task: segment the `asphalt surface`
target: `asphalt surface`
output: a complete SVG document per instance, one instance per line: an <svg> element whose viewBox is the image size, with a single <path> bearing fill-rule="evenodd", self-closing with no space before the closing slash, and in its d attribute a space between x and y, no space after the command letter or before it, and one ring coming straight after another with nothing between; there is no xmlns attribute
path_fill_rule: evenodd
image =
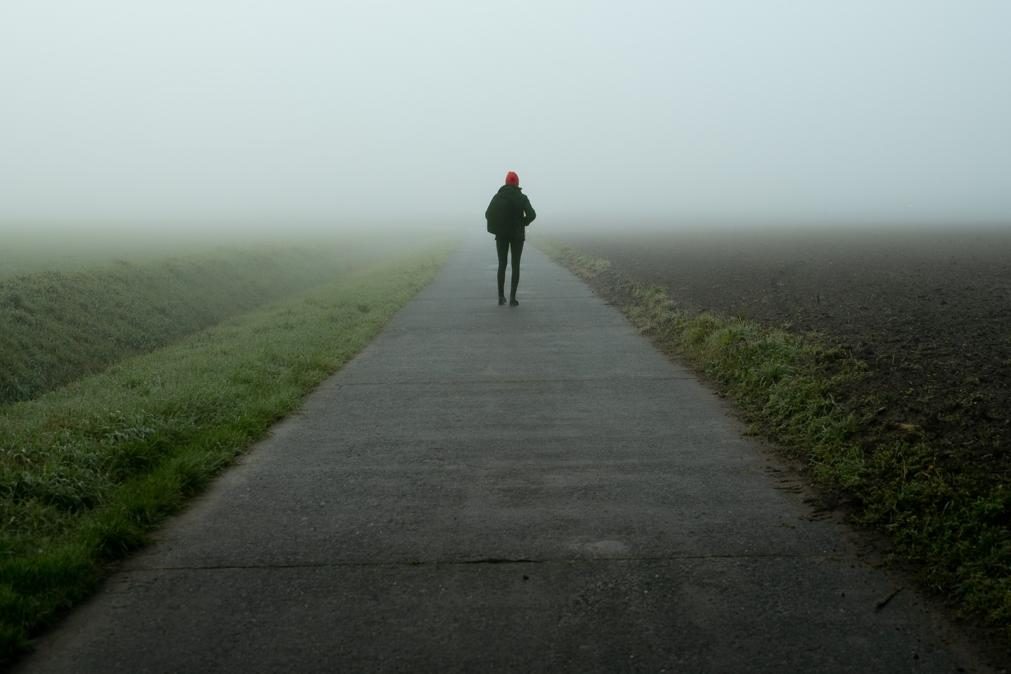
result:
<svg viewBox="0 0 1011 674"><path fill-rule="evenodd" d="M301 412L282 423L186 511L161 530L154 545L132 559L21 663L22 672L533 671L825 672L927 672L984 671L936 612L900 579L868 563L851 531L805 502L803 488L753 439L716 396L684 369L668 361L580 281L527 245L518 308L496 306L494 242L483 238L467 242L429 287L400 312L376 341L307 399Z"/></svg>

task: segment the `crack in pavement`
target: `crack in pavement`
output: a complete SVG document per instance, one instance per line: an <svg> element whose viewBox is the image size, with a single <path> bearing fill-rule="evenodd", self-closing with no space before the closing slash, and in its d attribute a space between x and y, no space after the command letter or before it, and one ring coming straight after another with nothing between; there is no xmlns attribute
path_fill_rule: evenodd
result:
<svg viewBox="0 0 1011 674"><path fill-rule="evenodd" d="M167 571L201 571L279 569L362 568L406 568L452 566L519 565L633 562L693 561L708 560L788 560L845 561L845 557L840 555L808 554L770 554L723 554L611 557L567 557L538 559L489 557L484 558L449 560L420 560L377 562L344 561L249 564L224 564L190 565L124 568L123 573L141 573Z"/></svg>
<svg viewBox="0 0 1011 674"><path fill-rule="evenodd" d="M444 380L399 380L352 382L339 384L339 388L353 387L403 385L470 385L503 384L550 383L595 382L604 382L611 383L624 380L637 382L644 381L693 381L697 378L689 375L681 376L666 376L662 377L650 376L630 376L626 375L619 377L597 377L575 378L540 379L535 378L525 379L483 378Z"/></svg>

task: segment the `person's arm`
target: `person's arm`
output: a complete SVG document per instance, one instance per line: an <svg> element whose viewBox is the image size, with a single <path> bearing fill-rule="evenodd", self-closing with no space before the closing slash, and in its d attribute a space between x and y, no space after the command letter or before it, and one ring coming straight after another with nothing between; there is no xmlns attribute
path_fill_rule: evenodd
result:
<svg viewBox="0 0 1011 674"><path fill-rule="evenodd" d="M524 206L525 217L524 220L524 226L527 226L535 220L536 214L529 200L529 198L523 195L525 203Z"/></svg>

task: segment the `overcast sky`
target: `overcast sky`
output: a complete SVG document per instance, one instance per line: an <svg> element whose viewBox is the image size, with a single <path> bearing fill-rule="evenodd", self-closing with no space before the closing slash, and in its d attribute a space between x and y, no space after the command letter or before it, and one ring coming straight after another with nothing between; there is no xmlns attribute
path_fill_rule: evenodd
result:
<svg viewBox="0 0 1011 674"><path fill-rule="evenodd" d="M143 223L176 218L212 222L319 220L338 223L482 221L484 208L508 169L516 170L544 223L593 217L626 225L642 220L679 222L708 220L841 222L874 220L933 221L1011 220L1011 3L1003 0L862 0L534 1L112 0L1 0L0 5L0 223L52 219L85 223L103 220Z"/></svg>

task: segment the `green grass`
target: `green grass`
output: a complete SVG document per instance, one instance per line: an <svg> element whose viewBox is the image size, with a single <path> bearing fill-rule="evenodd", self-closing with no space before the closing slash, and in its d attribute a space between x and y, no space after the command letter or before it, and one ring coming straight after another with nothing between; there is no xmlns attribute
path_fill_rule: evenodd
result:
<svg viewBox="0 0 1011 674"><path fill-rule="evenodd" d="M183 257L207 252L215 247L207 242L198 242L194 239L168 234L142 236L137 232L104 230L99 226L73 228L17 226L0 220L0 279L41 272L62 271L79 271L112 264L122 259L141 264L158 261L170 257Z"/></svg>
<svg viewBox="0 0 1011 674"><path fill-rule="evenodd" d="M560 244L548 243L544 250L582 277L622 309L632 322L666 353L685 361L704 373L736 402L756 431L806 463L815 482L848 500L856 522L888 533L898 557L913 563L924 586L945 596L962 614L1002 631L1002 639L1011 640L1011 488L978 475L971 465L953 471L933 448L919 439L898 437L892 430L874 428L875 400L847 399L846 392L854 380L872 375L867 366L815 334L802 335L712 313L690 314L677 310L666 291L612 272L606 260L587 257Z"/></svg>
<svg viewBox="0 0 1011 674"><path fill-rule="evenodd" d="M264 246L135 263L124 261L81 271L44 271L0 280L0 404L31 399L88 374L94 373L127 356L147 352L231 316L335 278L350 269L352 257L329 248Z"/></svg>
<svg viewBox="0 0 1011 674"><path fill-rule="evenodd" d="M432 239L447 240L456 236L451 226L427 225L423 227L388 223L382 226L383 235L379 236L370 228L358 226L264 222L220 223L203 226L170 222L122 223L118 225L98 222L46 223L22 223L0 220L0 279L44 272L78 272L119 265L124 262L146 266L173 258L193 259L236 252L237 247L247 251L267 252L281 248L321 251L358 265L393 252L405 252Z"/></svg>
<svg viewBox="0 0 1011 674"><path fill-rule="evenodd" d="M149 531L276 422L297 407L303 396L347 361L374 337L391 316L434 276L448 251L442 248L379 265L249 313L239 315L154 352L121 361L100 374L85 378L33 400L0 407L0 662L27 646L29 637L91 592L105 571L105 565L143 544Z"/></svg>

